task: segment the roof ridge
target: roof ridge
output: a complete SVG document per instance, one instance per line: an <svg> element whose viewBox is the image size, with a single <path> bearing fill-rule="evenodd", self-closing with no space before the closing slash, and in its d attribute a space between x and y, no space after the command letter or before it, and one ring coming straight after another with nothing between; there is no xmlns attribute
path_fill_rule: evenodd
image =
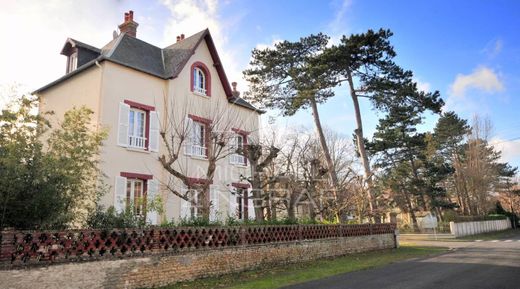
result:
<svg viewBox="0 0 520 289"><path fill-rule="evenodd" d="M162 49L170 49L175 48L171 46L174 46L182 44L183 41L190 40L199 34L203 34L210 30L207 28L206 28L202 30L193 34L188 37L187 37L182 40L169 45Z"/></svg>
<svg viewBox="0 0 520 289"><path fill-rule="evenodd" d="M112 46L109 51L105 56L107 57L111 57L115 50L118 46L126 34L123 33L123 34L118 35L115 42ZM110 42L106 44L108 45Z"/></svg>

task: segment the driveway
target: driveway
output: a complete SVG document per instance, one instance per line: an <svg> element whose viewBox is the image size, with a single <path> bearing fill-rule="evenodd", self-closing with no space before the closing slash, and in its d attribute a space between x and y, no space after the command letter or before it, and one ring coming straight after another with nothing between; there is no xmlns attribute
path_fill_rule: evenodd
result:
<svg viewBox="0 0 520 289"><path fill-rule="evenodd" d="M463 289L474 289L478 288L495 289L520 289L520 234L512 238L500 240L464 242L454 241L414 241L415 244L444 246L452 248L450 252L437 256L400 262L377 268L338 275L327 278L291 286L283 288L315 289L314 288L333 289L405 289L409 288L434 289L446 288Z"/></svg>

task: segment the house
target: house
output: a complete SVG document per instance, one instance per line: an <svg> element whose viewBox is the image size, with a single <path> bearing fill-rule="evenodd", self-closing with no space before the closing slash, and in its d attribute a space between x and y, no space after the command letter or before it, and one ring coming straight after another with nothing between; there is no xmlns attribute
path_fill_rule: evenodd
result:
<svg viewBox="0 0 520 289"><path fill-rule="evenodd" d="M149 201L159 196L163 205L162 213L149 212L145 218L154 225L164 221L197 214L197 207L170 192L167 187L183 192L187 191L186 185L173 177L162 167L157 158L169 152L160 131L172 131L183 122L188 124L189 140L183 143L184 148L173 165L186 174L193 183L208 181L204 178L208 162L208 139L211 134L209 124L217 118L227 121L231 138L229 146L240 147L252 139L258 139L259 116L262 112L241 98L235 84L231 88L208 28L186 38L183 34L177 37L177 42L165 48L160 48L137 38L137 24L133 19L133 10L124 15L124 22L119 26L120 34L114 33L114 38L103 47L97 48L71 38L67 39L60 53L67 57L66 75L33 92L41 98L40 112L54 111L56 118L50 121L57 122L66 110L84 105L94 111L92 128L106 127L109 131L109 137L104 143L100 157L104 180L110 187L110 191L102 197L101 202L106 207L113 206L119 211L143 198ZM248 191L249 184L242 179L251 174L246 158L239 154L240 149L217 161L217 170L211 184L211 219L230 215L241 218L254 216L251 198L241 192ZM136 214L142 214L142 208L135 206Z"/></svg>

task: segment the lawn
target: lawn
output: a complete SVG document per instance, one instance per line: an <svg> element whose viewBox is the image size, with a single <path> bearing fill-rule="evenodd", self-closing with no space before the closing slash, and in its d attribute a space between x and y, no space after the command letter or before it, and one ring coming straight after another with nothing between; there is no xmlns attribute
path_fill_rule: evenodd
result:
<svg viewBox="0 0 520 289"><path fill-rule="evenodd" d="M266 269L257 270L233 274L212 278L201 279L194 281L175 284L161 289L195 288L199 289L208 288L253 288L257 289L268 288L278 288L284 286L322 278L343 273L367 269L388 264L399 261L414 258L445 252L447 248L431 247L403 246L398 249L394 249L349 255L332 259L327 259L299 264L295 264L273 267Z"/></svg>
<svg viewBox="0 0 520 289"><path fill-rule="evenodd" d="M466 236L457 238L456 240L470 241L481 240L485 241L489 240L504 239L515 237L520 235L520 229L511 229L502 231L486 233L476 235Z"/></svg>

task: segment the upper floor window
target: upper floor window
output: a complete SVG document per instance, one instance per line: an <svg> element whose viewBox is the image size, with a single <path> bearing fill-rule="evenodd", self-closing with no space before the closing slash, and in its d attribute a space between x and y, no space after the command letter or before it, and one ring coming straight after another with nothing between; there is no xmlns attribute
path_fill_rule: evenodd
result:
<svg viewBox="0 0 520 289"><path fill-rule="evenodd" d="M76 51L75 53L73 53L69 56L68 61L67 73L69 73L73 71L77 68L78 59L78 55Z"/></svg>
<svg viewBox="0 0 520 289"><path fill-rule="evenodd" d="M207 67L204 63L200 62L194 62L191 68L191 89L194 93L206 96L211 96L211 76Z"/></svg>
<svg viewBox="0 0 520 289"><path fill-rule="evenodd" d="M196 156L205 157L206 157L206 125L202 123L194 121L190 132L190 136L191 144L189 148L190 152L188 154Z"/></svg>
<svg viewBox="0 0 520 289"><path fill-rule="evenodd" d="M203 95L206 95L206 77L203 71L198 67L196 67L193 72L194 74L194 85L193 89L195 93L196 92Z"/></svg>
<svg viewBox="0 0 520 289"><path fill-rule="evenodd" d="M237 165L247 165L247 159L245 153L245 149L248 142L247 137L249 132L234 128L231 130L235 133L231 136L230 143L230 163Z"/></svg>
<svg viewBox="0 0 520 289"><path fill-rule="evenodd" d="M128 146L136 148L146 148L146 142L147 138L145 137L146 117L146 112L135 108L131 108L129 112L129 119L128 142Z"/></svg>
<svg viewBox="0 0 520 289"><path fill-rule="evenodd" d="M246 159L244 155L245 136L240 134L235 134L231 139L231 143L230 145L232 154L230 156L230 162L233 164L242 165L246 165Z"/></svg>
<svg viewBox="0 0 520 289"><path fill-rule="evenodd" d="M208 150L211 120L193 115L189 114L185 123L187 136L185 144L185 154L188 155L207 158L208 154Z"/></svg>
<svg viewBox="0 0 520 289"><path fill-rule="evenodd" d="M158 152L159 146L159 124L158 113L156 112L154 107L126 100L120 103L119 108L119 120L117 141L118 145L129 148Z"/></svg>

